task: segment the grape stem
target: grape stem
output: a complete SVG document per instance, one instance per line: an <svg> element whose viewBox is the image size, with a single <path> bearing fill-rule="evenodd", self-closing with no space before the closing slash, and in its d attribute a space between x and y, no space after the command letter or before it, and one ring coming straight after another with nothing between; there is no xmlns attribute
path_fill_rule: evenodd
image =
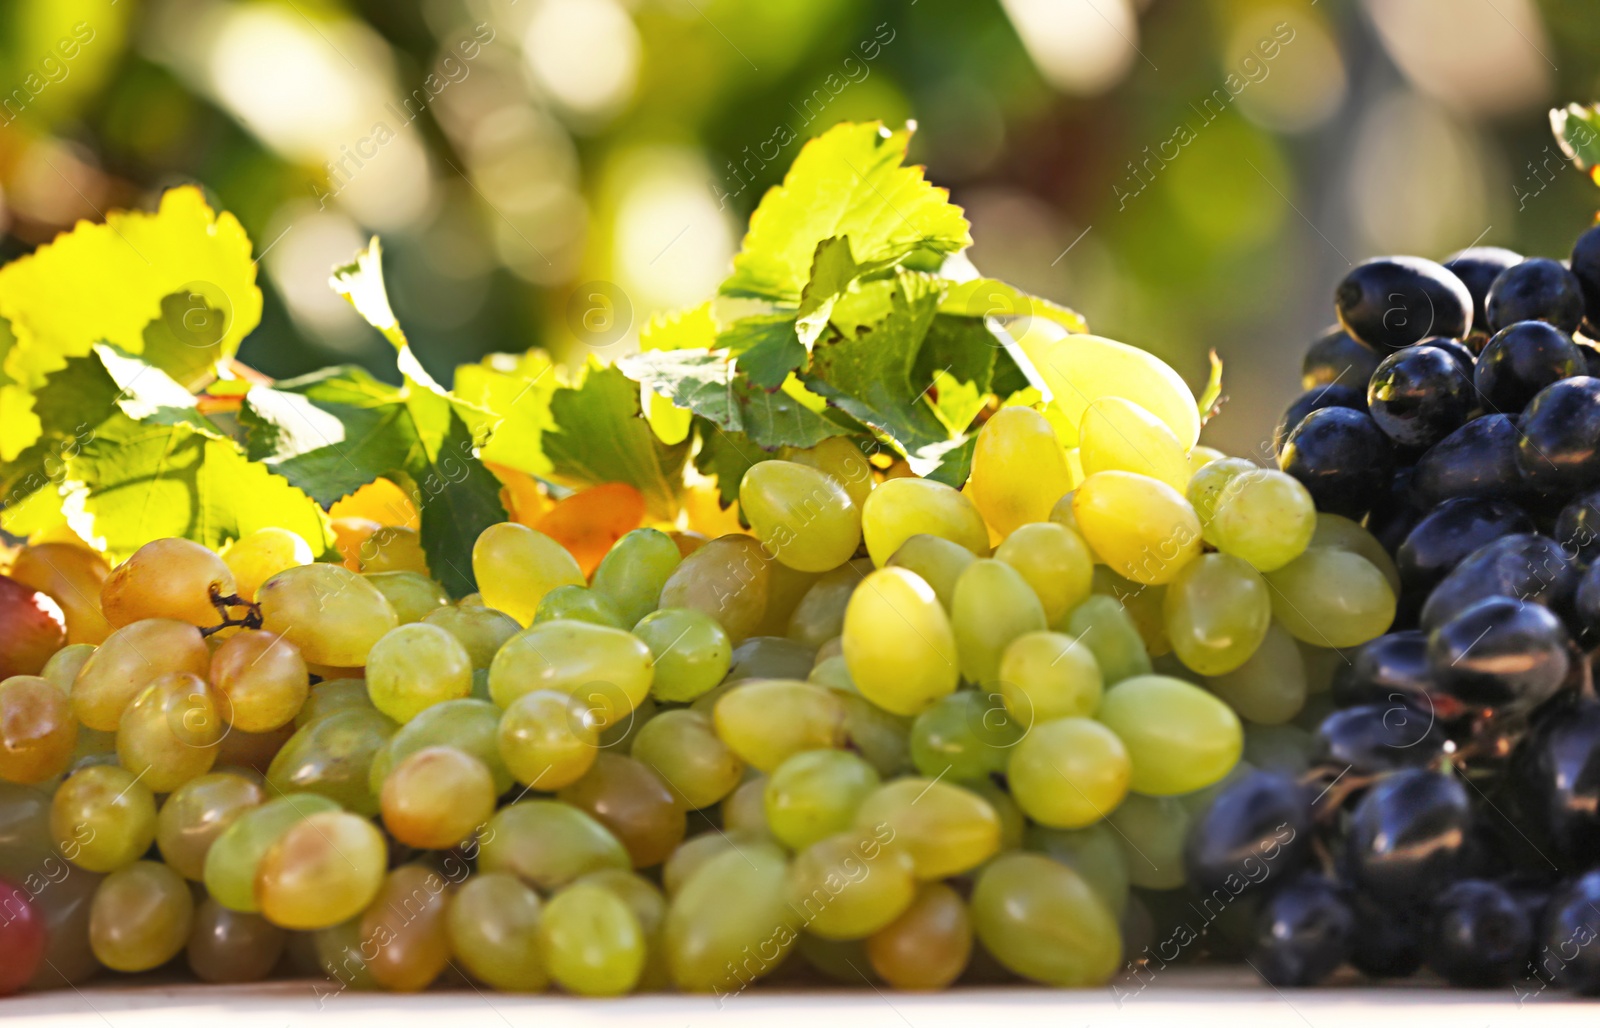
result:
<svg viewBox="0 0 1600 1028"><path fill-rule="evenodd" d="M227 628L234 627L242 627L254 630L262 628L263 620L259 605L244 599L237 594L221 595L219 590L213 585L210 594L210 600L223 619L221 624L200 628L202 636L207 637ZM246 609L242 617L235 618L231 611L237 607L242 607Z"/></svg>

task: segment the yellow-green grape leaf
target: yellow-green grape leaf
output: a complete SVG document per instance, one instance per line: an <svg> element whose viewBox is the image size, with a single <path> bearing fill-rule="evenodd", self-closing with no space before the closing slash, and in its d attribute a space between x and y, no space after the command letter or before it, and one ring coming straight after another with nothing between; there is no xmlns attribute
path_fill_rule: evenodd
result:
<svg viewBox="0 0 1600 1028"><path fill-rule="evenodd" d="M658 312L649 318L640 333L640 351L708 348L715 347L718 330L709 301L696 307L670 312ZM659 440L668 445L680 444L688 437L692 423L692 413L675 406L666 398L641 385L641 402L647 420Z"/></svg>
<svg viewBox="0 0 1600 1028"><path fill-rule="evenodd" d="M1564 107L1550 110L1551 127L1560 147L1579 169L1589 173L1593 178L1600 167L1600 105L1582 105L1574 103Z"/></svg>
<svg viewBox="0 0 1600 1028"><path fill-rule="evenodd" d="M555 426L549 408L551 395L564 383L565 375L543 350L531 350L523 354L489 354L478 364L457 366L453 391L458 398L491 412L498 420L480 454L485 461L510 467L541 477L550 477L552 468L542 449L542 434Z"/></svg>

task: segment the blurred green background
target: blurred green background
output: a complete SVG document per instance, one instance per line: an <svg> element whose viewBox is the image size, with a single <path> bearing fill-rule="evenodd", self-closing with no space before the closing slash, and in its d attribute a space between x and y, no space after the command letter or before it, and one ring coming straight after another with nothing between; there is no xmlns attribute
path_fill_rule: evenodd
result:
<svg viewBox="0 0 1600 1028"><path fill-rule="evenodd" d="M160 188L192 180L239 217L255 241L267 309L240 359L276 377L347 359L391 367L382 342L325 284L330 266L348 260L369 233L383 234L394 306L423 360L438 376L485 353L543 346L571 358L626 350L650 311L700 302L724 276L749 212L808 137L843 119L917 120L913 153L969 212L978 268L1084 311L1095 331L1152 349L1198 385L1212 346L1225 357L1230 408L1206 432L1213 445L1255 454L1297 385L1302 350L1331 317L1331 289L1349 263L1382 251L1440 256L1478 241L1562 257L1595 211L1596 188L1559 156L1545 118L1548 106L1595 98L1600 22L1593 0L568 0L4 0L0 10L0 256L8 260L113 207L149 206ZM614 323L593 323L595 294L612 298Z"/></svg>

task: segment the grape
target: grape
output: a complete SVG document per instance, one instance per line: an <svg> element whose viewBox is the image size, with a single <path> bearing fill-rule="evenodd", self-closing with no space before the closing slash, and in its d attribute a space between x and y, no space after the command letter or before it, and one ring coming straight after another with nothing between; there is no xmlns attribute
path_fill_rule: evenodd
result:
<svg viewBox="0 0 1600 1028"><path fill-rule="evenodd" d="M222 624L223 617L213 602L213 597L228 597L236 592L234 576L222 559L201 544L180 538L162 538L146 544L113 570L102 586L100 604L105 618L116 629L137 621L154 618L178 620L202 627Z"/></svg>
<svg viewBox="0 0 1600 1028"><path fill-rule="evenodd" d="M1171 797L1152 797L1130 792L1117 808L1106 816L1124 853L1124 859L1130 883L1140 888L1162 890L1178 888L1185 883L1184 849L1191 817L1190 810L1178 799Z"/></svg>
<svg viewBox="0 0 1600 1028"><path fill-rule="evenodd" d="M1293 639L1275 623L1269 627L1261 643L1252 656L1236 669L1208 679L1205 684L1216 695L1229 705L1241 718L1258 725L1281 725L1293 718L1305 704L1307 693L1307 674L1299 648Z"/></svg>
<svg viewBox="0 0 1600 1028"><path fill-rule="evenodd" d="M961 782L961 787L979 796L993 809L1000 823L1000 850L1004 851L1021 848L1027 825L1026 817L1006 789L997 783L995 776Z"/></svg>
<svg viewBox="0 0 1600 1028"><path fill-rule="evenodd" d="M379 590L357 574L332 564L312 564L286 569L266 581L257 592L265 630L283 636L298 647L308 662L339 667L361 667L376 641L400 623L392 606Z"/></svg>
<svg viewBox="0 0 1600 1028"><path fill-rule="evenodd" d="M961 673L968 681L987 686L996 682L1001 656L1008 645L1021 635L1046 629L1046 621L1042 605L1025 578L1008 564L997 560L981 559L970 565L957 581L950 618L957 646Z"/></svg>
<svg viewBox="0 0 1600 1028"><path fill-rule="evenodd" d="M591 872L581 877L576 884L596 885L613 893L627 904L637 920L648 946L656 942L666 916L666 901L660 889L650 881L639 874L618 869L607 868Z"/></svg>
<svg viewBox="0 0 1600 1028"><path fill-rule="evenodd" d="M902 567L922 578L933 590L943 608L949 611L953 602L955 584L961 574L977 559L971 550L947 539L927 534L917 534L910 537L895 550L886 567Z"/></svg>
<svg viewBox="0 0 1600 1028"><path fill-rule="evenodd" d="M629 854L635 868L653 867L663 862L684 837L687 828L685 813L677 798L656 773L637 760L602 751L584 776L559 790L558 799L590 815L620 841Z"/></svg>
<svg viewBox="0 0 1600 1028"><path fill-rule="evenodd" d="M1079 828L1095 823L1116 808L1126 794L1133 771L1128 751L1120 739L1103 725L1091 719L1078 717L1036 723L1011 752L1006 776L1015 802L1034 822L1052 827Z"/></svg>
<svg viewBox="0 0 1600 1028"><path fill-rule="evenodd" d="M1352 337L1382 352L1402 348L1432 334L1463 338L1472 326L1473 296L1459 279L1438 263L1418 257L1397 256L1373 258L1356 265L1340 282L1334 294L1339 321Z"/></svg>
<svg viewBox="0 0 1600 1028"><path fill-rule="evenodd" d="M1119 575L1142 584L1153 585L1170 582L1184 566L1200 555L1202 546L1199 520L1183 495L1160 481L1121 471L1106 471L1087 477L1074 494L1073 509L1080 532L1094 553Z"/></svg>
<svg viewBox="0 0 1600 1028"><path fill-rule="evenodd" d="M260 981L268 976L276 965L284 949L287 933L258 915L232 911L208 897L201 902L195 912L186 948L187 964L196 977L206 983L229 984Z"/></svg>
<svg viewBox="0 0 1600 1028"><path fill-rule="evenodd" d="M369 782L372 792L378 793L390 769L417 751L432 746L448 746L477 758L490 771L495 795L503 794L512 786L513 778L501 756L498 737L502 714L497 706L486 700L470 698L447 701L428 708L398 730L373 759Z"/></svg>
<svg viewBox="0 0 1600 1028"><path fill-rule="evenodd" d="M67 778L56 791L50 807L50 834L57 849L71 862L86 871L107 872L122 868L141 858L155 839L157 820L156 806L150 789L124 768L107 765L95 765L84 768Z"/></svg>
<svg viewBox="0 0 1600 1028"><path fill-rule="evenodd" d="M880 776L866 761L852 753L835 750L810 750L792 755L773 771L766 782L764 793L765 820L770 832L787 847L797 851L849 828L862 801L881 784Z"/></svg>
<svg viewBox="0 0 1600 1028"><path fill-rule="evenodd" d="M1197 445L1189 451L1189 462L1191 476L1201 468L1214 461L1226 458L1227 454L1212 447L1201 445Z"/></svg>
<svg viewBox="0 0 1600 1028"><path fill-rule="evenodd" d="M975 554L989 553L988 533L979 511L967 497L957 490L933 480L917 478L895 478L884 482L872 491L862 509L862 531L869 555L876 566L883 568L896 551L913 535L928 534L953 542Z"/></svg>
<svg viewBox="0 0 1600 1028"><path fill-rule="evenodd" d="M263 788L253 778L240 774L221 772L199 776L181 785L162 804L157 818L156 839L163 861L191 881L203 881L207 855L213 844L242 814L263 804L266 798Z"/></svg>
<svg viewBox="0 0 1600 1028"><path fill-rule="evenodd" d="M677 848L662 868L662 886L668 898L674 897L686 881L702 866L714 857L730 850L762 841L769 843L773 841L766 832L757 833L736 829L725 831L717 829L689 838Z"/></svg>
<svg viewBox="0 0 1600 1028"><path fill-rule="evenodd" d="M859 509L873 488L872 466L854 442L842 436L835 436L825 439L815 446L803 449L788 446L780 448L780 454L783 459L812 467L831 475L844 487Z"/></svg>
<svg viewBox="0 0 1600 1028"><path fill-rule="evenodd" d="M735 644L756 632L766 612L772 578L771 561L755 539L742 535L727 535L712 540L683 560L668 578L659 598L659 608L682 607L699 610L716 620Z"/></svg>
<svg viewBox="0 0 1600 1028"><path fill-rule="evenodd" d="M800 934L796 942L795 952L803 963L827 978L844 985L859 985L864 983L875 987L882 983L873 972L865 954L865 939L833 940L805 931ZM786 964L786 971L796 970L796 963Z"/></svg>
<svg viewBox="0 0 1600 1028"><path fill-rule="evenodd" d="M1358 555L1340 550L1314 547L1281 569L1267 575L1274 615L1283 628L1297 639L1326 648L1341 648L1359 645L1382 634L1393 622L1396 610L1396 595L1378 569Z"/></svg>
<svg viewBox="0 0 1600 1028"><path fill-rule="evenodd" d="M659 775L686 809L697 810L717 803L737 787L744 773L745 764L715 733L710 719L697 711L681 709L665 711L641 726L632 743L631 756Z"/></svg>
<svg viewBox="0 0 1600 1028"><path fill-rule="evenodd" d="M111 970L130 972L152 970L176 956L186 946L194 916L194 903L187 883L178 874L160 862L138 861L112 872L99 885L92 904L88 937L96 959Z"/></svg>
<svg viewBox="0 0 1600 1028"><path fill-rule="evenodd" d="M1464 367L1452 352L1427 341L1386 356L1370 380L1367 390L1370 415L1383 431L1399 445L1425 449L1438 443L1464 424L1481 399L1498 407L1502 398L1494 389L1474 388L1474 370L1469 351ZM1583 358L1569 339L1545 325L1539 326L1565 345L1565 356L1571 360L1569 375L1577 373ZM1522 401L1506 406L1517 410L1553 377L1538 384L1526 383L1528 390ZM1514 368L1515 358L1503 368L1511 373L1501 380L1502 389L1525 368ZM1478 360L1476 374L1483 375L1484 361ZM1488 356L1494 340L1482 353Z"/></svg>
<svg viewBox="0 0 1600 1028"><path fill-rule="evenodd" d="M475 757L451 747L437 746L418 750L398 762L383 782L379 803L384 826L397 841L420 849L447 849L466 839L479 827L485 825L494 812L496 795L490 770Z"/></svg>
<svg viewBox="0 0 1600 1028"><path fill-rule="evenodd" d="M404 625L421 621L429 614L449 605L449 597L443 586L419 571L384 571L363 573L363 580L378 590L389 602L400 624Z"/></svg>
<svg viewBox="0 0 1600 1028"><path fill-rule="evenodd" d="M831 475L800 463L769 459L752 465L742 477L739 489L740 507L757 538L778 561L797 570L821 573L832 569L849 559L861 542L861 514L841 481Z"/></svg>
<svg viewBox="0 0 1600 1028"><path fill-rule="evenodd" d="M792 615L807 592L821 577L820 573L794 569L776 560L769 560L767 564L768 582L767 602L762 617L751 633L751 637L785 638ZM863 563L870 565L863 557Z"/></svg>
<svg viewBox="0 0 1600 1028"><path fill-rule="evenodd" d="M842 632L844 613L851 595L862 580L871 570L870 561L856 560L840 566L821 576L806 592L791 615L786 630L786 637L814 649L835 638Z"/></svg>
<svg viewBox="0 0 1600 1028"><path fill-rule="evenodd" d="M1003 653L998 673L997 694L1013 724L1025 731L1034 724L1059 718L1092 716L1098 708L1103 690L1102 675L1093 652L1082 639L1054 632L1044 631L1024 634L1013 640ZM986 705L984 725L988 726L996 717L991 705Z"/></svg>
<svg viewBox="0 0 1600 1028"><path fill-rule="evenodd" d="M814 670L810 680L824 685L839 694L844 705L844 730L848 746L861 754L881 775L890 776L909 770L912 766L909 749L910 718L889 713L861 696L850 681L841 656L823 663L834 665L843 680L837 683L826 681L826 675Z"/></svg>
<svg viewBox="0 0 1600 1028"><path fill-rule="evenodd" d="M1084 541L1070 528L1048 521L1020 526L995 550L995 558L1016 570L1033 589L1043 608L1047 626L1059 625L1068 613L1090 595L1094 562Z"/></svg>
<svg viewBox="0 0 1600 1028"><path fill-rule="evenodd" d="M1063 448L1047 418L1029 407L1013 406L998 409L978 431L968 485L972 501L985 520L1001 537L1008 536L1025 523L1046 521L1052 505L1072 487Z"/></svg>
<svg viewBox="0 0 1600 1028"><path fill-rule="evenodd" d="M477 840L480 871L509 871L539 889L550 892L563 887L585 873L605 868L628 869L631 865L627 849L605 827L587 813L565 803L548 800L524 800L499 809Z"/></svg>
<svg viewBox="0 0 1600 1028"><path fill-rule="evenodd" d="M296 533L279 527L263 527L234 540L220 553L220 558L233 575L236 594L245 602L254 602L260 585L275 574L288 568L312 563L314 556L308 543Z"/></svg>
<svg viewBox="0 0 1600 1028"><path fill-rule="evenodd" d="M244 632L225 640L212 655L208 679L219 695L219 709L234 728L249 732L263 732L278 728L292 721L305 702L309 692L309 676L298 646L270 632Z"/></svg>
<svg viewBox="0 0 1600 1028"><path fill-rule="evenodd" d="M0 880L0 910L4 910L5 918L0 924L0 997L10 996L26 986L46 960L46 936L42 916L36 909L28 892L8 881Z"/></svg>
<svg viewBox="0 0 1600 1028"><path fill-rule="evenodd" d="M1428 965L1451 984L1460 987L1499 987L1511 982L1524 973L1535 936L1533 920L1511 892L1498 883L1477 879L1468 879L1451 884L1433 903L1437 927L1429 945Z"/></svg>
<svg viewBox="0 0 1600 1028"><path fill-rule="evenodd" d="M446 925L449 882L435 869L416 863L399 866L385 877L375 899L361 916L360 927L364 958L371 951L366 963L374 980L387 991L410 992L425 990L450 964L450 951Z"/></svg>
<svg viewBox="0 0 1600 1028"><path fill-rule="evenodd" d="M1356 919L1338 885L1321 876L1308 873L1287 883L1265 903L1253 952L1247 958L1266 982L1275 987L1303 987L1319 984L1351 955L1356 929Z"/></svg>
<svg viewBox="0 0 1600 1028"><path fill-rule="evenodd" d="M994 810L982 798L968 790L943 781L908 777L883 785L864 799L856 813L855 826L876 833L886 825L891 838L880 841L905 849L912 858L918 879L929 880L962 873L983 863L999 849L1001 824Z"/></svg>
<svg viewBox="0 0 1600 1028"><path fill-rule="evenodd" d="M936 778L949 774L954 781L982 780L991 774L1004 772L1011 750L1023 736L1026 728L1008 714L999 695L970 690L960 690L940 700L917 716L912 725L909 739L911 760L919 773Z"/></svg>
<svg viewBox="0 0 1600 1028"><path fill-rule="evenodd" d="M1152 665L1142 639L1124 605L1114 597L1094 594L1072 611L1067 620L1065 634L1078 640L1079 645L1088 649L1100 671L1103 684L1108 687L1127 678L1150 673Z"/></svg>
<svg viewBox="0 0 1600 1028"><path fill-rule="evenodd" d="M620 629L628 627L610 601L581 585L564 585L553 588L545 594L534 614L531 626L558 620L575 620Z"/></svg>
<svg viewBox="0 0 1600 1028"><path fill-rule="evenodd" d="M1114 470L1135 473L1163 482L1182 493L1191 478L1187 451L1166 424L1138 404L1118 396L1101 396L1089 403L1084 412L1079 429L1079 453L1085 475ZM1027 463L1018 463L1017 474L1027 474L1032 470Z"/></svg>
<svg viewBox="0 0 1600 1028"><path fill-rule="evenodd" d="M911 905L917 889L912 860L904 848L894 846L886 829L879 832L847 831L814 841L801 850L790 868L787 887L789 906L801 916L806 931L826 939L861 939L887 926Z"/></svg>
<svg viewBox="0 0 1600 1028"><path fill-rule="evenodd" d="M378 814L378 804L370 785L370 769L375 756L396 731L395 723L376 711L357 708L335 712L312 722L295 732L273 760L266 775L268 786L277 793L308 792L327 796L349 810L368 816Z"/></svg>
<svg viewBox="0 0 1600 1028"><path fill-rule="evenodd" d="M66 640L65 616L57 603L47 595L0 575L0 679L20 675L36 675Z"/></svg>
<svg viewBox="0 0 1600 1028"><path fill-rule="evenodd" d="M1318 513L1310 547L1342 550L1362 557L1379 569L1397 596L1401 587L1399 572L1391 556L1380 541L1358 523L1336 514Z"/></svg>
<svg viewBox="0 0 1600 1028"><path fill-rule="evenodd" d="M1366 412L1342 407L1328 407L1310 412L1289 434L1278 456L1279 468L1302 482L1312 495L1319 510L1358 519L1381 504L1392 483L1395 456L1389 440Z"/></svg>
<svg viewBox="0 0 1600 1028"><path fill-rule="evenodd" d="M84 727L105 732L116 731L124 709L147 684L168 673L207 674L211 656L200 633L193 625L171 619L153 619L132 623L113 632L86 661L72 687L73 711Z"/></svg>
<svg viewBox="0 0 1600 1028"><path fill-rule="evenodd" d="M1103 396L1120 396L1143 407L1163 422L1186 450L1197 442L1201 426L1196 400L1182 378L1159 358L1141 349L1106 338L1077 332L1053 338L1049 334L1031 329L1017 342L1038 370L1074 435L1090 403Z"/></svg>
<svg viewBox="0 0 1600 1028"><path fill-rule="evenodd" d="M1237 761L1242 748L1242 728L1236 715L1219 699L1187 682L1161 675L1147 675L1128 679L1106 690L1097 718L1120 737L1132 762L1131 789L1148 795L1161 796L1192 792L1222 779Z"/></svg>
<svg viewBox="0 0 1600 1028"><path fill-rule="evenodd" d="M439 607L422 618L422 623L440 627L451 633L466 648L474 670L487 669L501 646L520 631L521 627L512 617L488 606L452 606Z"/></svg>
<svg viewBox="0 0 1600 1028"><path fill-rule="evenodd" d="M1535 319L1548 322L1569 337L1577 329L1586 315L1581 282L1562 262L1543 257L1528 257L1497 275L1491 284L1484 303L1488 330L1498 332L1516 323ZM1465 333L1440 332L1445 335L1458 336Z"/></svg>
<svg viewBox="0 0 1600 1028"><path fill-rule="evenodd" d="M1052 828L1036 825L1029 826L1025 834L1025 846L1030 851L1040 853L1076 872L1112 912L1122 913L1127 906L1129 898L1130 874L1126 850L1109 821L1101 821L1084 828L1072 830Z"/></svg>
<svg viewBox="0 0 1600 1028"><path fill-rule="evenodd" d="M577 697L553 690L537 690L521 696L506 709L500 720L498 731L498 746L501 757L515 779L530 788L541 786L546 790L559 789L579 779L592 766L599 747L599 731L592 711Z"/></svg>
<svg viewBox="0 0 1600 1028"><path fill-rule="evenodd" d="M235 729L225 732L218 744L214 766L250 773L262 779L269 769L273 759L294 734L295 728L291 724L263 733L250 733Z"/></svg>
<svg viewBox="0 0 1600 1028"><path fill-rule="evenodd" d="M379 893L387 863L387 849L382 835L366 818L342 811L322 811L294 822L274 841L261 858L255 881L255 896L264 917L281 927L299 930L323 929L347 920L364 910Z"/></svg>
<svg viewBox="0 0 1600 1028"><path fill-rule="evenodd" d="M723 825L729 832L738 832L750 837L757 837L771 841L774 837L766 820L765 795L767 776L756 774L749 777L727 797L723 800L719 808Z"/></svg>
<svg viewBox="0 0 1600 1028"><path fill-rule="evenodd" d="M1428 639L1428 660L1433 691L1474 710L1511 714L1532 710L1556 694L1566 680L1573 659L1566 629L1554 613L1540 605L1501 595L1478 601L1435 629Z"/></svg>
<svg viewBox="0 0 1600 1028"><path fill-rule="evenodd" d="M167 793L210 770L216 759L218 743L227 729L218 705L217 694L202 677L184 674L165 675L148 685L123 713L117 734L116 749L121 766L135 773L152 792Z"/></svg>
<svg viewBox="0 0 1600 1028"><path fill-rule="evenodd" d="M776 969L796 939L795 912L787 904L786 863L782 850L772 843L752 843L711 858L681 885L669 906L662 937L673 979L679 988L691 992L726 992L742 990L749 982Z"/></svg>
<svg viewBox="0 0 1600 1028"><path fill-rule="evenodd" d="M80 643L66 646L59 650L46 662L39 675L52 683L64 694L70 695L73 684L84 665L96 649L94 645Z"/></svg>
<svg viewBox="0 0 1600 1028"><path fill-rule="evenodd" d="M1217 507L1227 489L1236 478L1260 470L1247 459L1227 457L1209 463L1193 473L1185 490L1185 494L1203 528L1202 534L1207 531L1215 515Z"/></svg>
<svg viewBox="0 0 1600 1028"><path fill-rule="evenodd" d="M376 529L360 544L358 554L359 571L364 574L400 572L411 572L426 576L429 572L425 551L418 531L403 526L385 524Z"/></svg>
<svg viewBox="0 0 1600 1028"><path fill-rule="evenodd" d="M56 601L65 619L67 644L100 644L113 629L99 608L101 591L110 569L99 554L83 546L66 543L43 542L24 547L17 556L6 576L32 589L44 593Z"/></svg>
<svg viewBox="0 0 1600 1028"><path fill-rule="evenodd" d="M976 935L990 953L1009 970L1041 983L1070 987L1097 985L1108 979L1121 963L1122 945L1116 920L1083 879L1069 868L1039 855L1019 852L1001 855L980 873L970 901L971 915Z"/></svg>
<svg viewBox="0 0 1600 1028"><path fill-rule="evenodd" d="M717 701L712 715L717 735L742 759L760 771L771 772L792 755L803 750L839 747L843 742L844 705L836 692L806 682L779 680L757 680L735 686Z"/></svg>
<svg viewBox="0 0 1600 1028"><path fill-rule="evenodd" d="M0 681L0 779L25 784L41 783L66 771L72 759L78 740L78 727L67 695L45 678L19 675Z"/></svg>
<svg viewBox="0 0 1600 1028"><path fill-rule="evenodd" d="M676 543L663 532L652 528L640 528L627 533L612 547L595 571L591 588L596 595L608 601L618 614L621 627L632 627L657 608L662 589L682 559Z"/></svg>
<svg viewBox="0 0 1600 1028"><path fill-rule="evenodd" d="M415 623L402 625L385 634L372 647L366 663L366 679L370 699L379 711L400 723L408 722L426 708L448 700L466 698L472 690L472 664L466 650L451 633L435 625Z"/></svg>
<svg viewBox="0 0 1600 1028"><path fill-rule="evenodd" d="M1237 669L1251 657L1263 640L1272 621L1272 603L1265 581L1249 564L1235 557L1219 553L1204 555L1184 568L1165 590L1164 607L1166 630L1174 651L1184 665L1202 675L1215 676Z"/></svg>
<svg viewBox="0 0 1600 1028"><path fill-rule="evenodd" d="M569 992L589 996L618 996L633 990L644 968L646 949L643 932L630 906L613 892L597 884L575 883L555 895L545 907L538 928L541 958L552 980Z"/></svg>
<svg viewBox="0 0 1600 1028"><path fill-rule="evenodd" d="M689 608L663 608L647 615L634 626L634 634L649 647L653 658L652 695L659 700L675 702L690 702L713 689L727 673L731 662L732 645L726 632L714 618L700 610Z"/></svg>
<svg viewBox="0 0 1600 1028"><path fill-rule="evenodd" d="M495 703L504 709L523 694L540 689L551 689L575 695L593 712L597 726L603 729L624 721L648 695L652 680L651 651L639 638L619 629L573 621L548 622L524 630L505 644L496 656L489 670L489 687Z"/></svg>
<svg viewBox="0 0 1600 1028"><path fill-rule="evenodd" d="M376 712L376 708L372 706L364 678L329 679L311 687L306 700L293 720L293 727L298 729L332 713L350 709L357 709Z"/></svg>
<svg viewBox="0 0 1600 1028"><path fill-rule="evenodd" d="M445 917L450 948L468 973L494 989L513 992L539 992L546 987L548 979L539 953L538 931L543 909L537 893L512 875L500 872L481 872L466 880L455 892Z"/></svg>
<svg viewBox="0 0 1600 1028"><path fill-rule="evenodd" d="M208 894L227 908L242 913L257 913L260 909L255 896L254 885L261 862L268 849L293 825L315 813L337 811L337 803L325 797L311 794L295 794L276 798L241 812L213 841L205 856L203 878Z"/></svg>
<svg viewBox="0 0 1600 1028"><path fill-rule="evenodd" d="M920 887L911 904L893 921L869 937L866 942L866 953L872 969L892 987L904 990L937 990L952 984L967 966L972 950L972 928L966 905L955 891L943 883L925 883Z"/></svg>
<svg viewBox="0 0 1600 1028"><path fill-rule="evenodd" d="M1315 505L1310 494L1298 480L1280 471L1253 468L1230 478L1215 502L1212 518L1202 521L1205 540L1223 552L1243 560L1258 571L1269 572L1282 567L1303 553L1313 538L1318 521Z"/></svg>
<svg viewBox="0 0 1600 1028"><path fill-rule="evenodd" d="M863 580L847 606L843 634L843 653L852 679L863 696L891 713L912 716L956 688L959 676L956 641L949 617L926 582L905 569L892 567L874 571Z"/></svg>

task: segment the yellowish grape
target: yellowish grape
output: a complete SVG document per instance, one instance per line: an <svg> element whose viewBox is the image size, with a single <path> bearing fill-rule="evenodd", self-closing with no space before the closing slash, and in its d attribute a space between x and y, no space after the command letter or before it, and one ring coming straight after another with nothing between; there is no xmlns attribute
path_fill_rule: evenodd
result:
<svg viewBox="0 0 1600 1028"><path fill-rule="evenodd" d="M989 550L988 532L982 517L972 502L958 490L933 480L909 477L889 479L873 490L862 509L862 530L869 555L875 565L882 568L906 540L916 534L929 534L957 543L975 554L987 554Z"/></svg>
<svg viewBox="0 0 1600 1028"><path fill-rule="evenodd" d="M996 411L978 432L972 459L969 487L972 500L986 523L1004 538L1025 523L1046 521L1053 505L1071 488L1070 474L1061 444L1046 417L1031 408L1013 405Z"/></svg>
<svg viewBox="0 0 1600 1028"><path fill-rule="evenodd" d="M562 585L584 585L585 578L575 558L555 540L528 527L512 522L503 522L484 529L474 544L472 556L473 571L486 606L503 611L525 626L530 624L540 602L549 590Z"/></svg>
<svg viewBox="0 0 1600 1028"><path fill-rule="evenodd" d="M1098 557L1120 576L1147 585L1170 582L1185 565L1200 555L1202 548L1200 524L1192 507L1177 490L1157 480L1123 471L1106 471L1089 476L1074 493L1073 511L1083 537Z"/></svg>
<svg viewBox="0 0 1600 1028"><path fill-rule="evenodd" d="M960 672L955 636L949 619L931 587L914 573L898 567L885 567L871 573L854 592L847 607L842 635L843 655L852 680L862 696L891 713L912 716L956 688ZM882 495L883 486L873 496Z"/></svg>

